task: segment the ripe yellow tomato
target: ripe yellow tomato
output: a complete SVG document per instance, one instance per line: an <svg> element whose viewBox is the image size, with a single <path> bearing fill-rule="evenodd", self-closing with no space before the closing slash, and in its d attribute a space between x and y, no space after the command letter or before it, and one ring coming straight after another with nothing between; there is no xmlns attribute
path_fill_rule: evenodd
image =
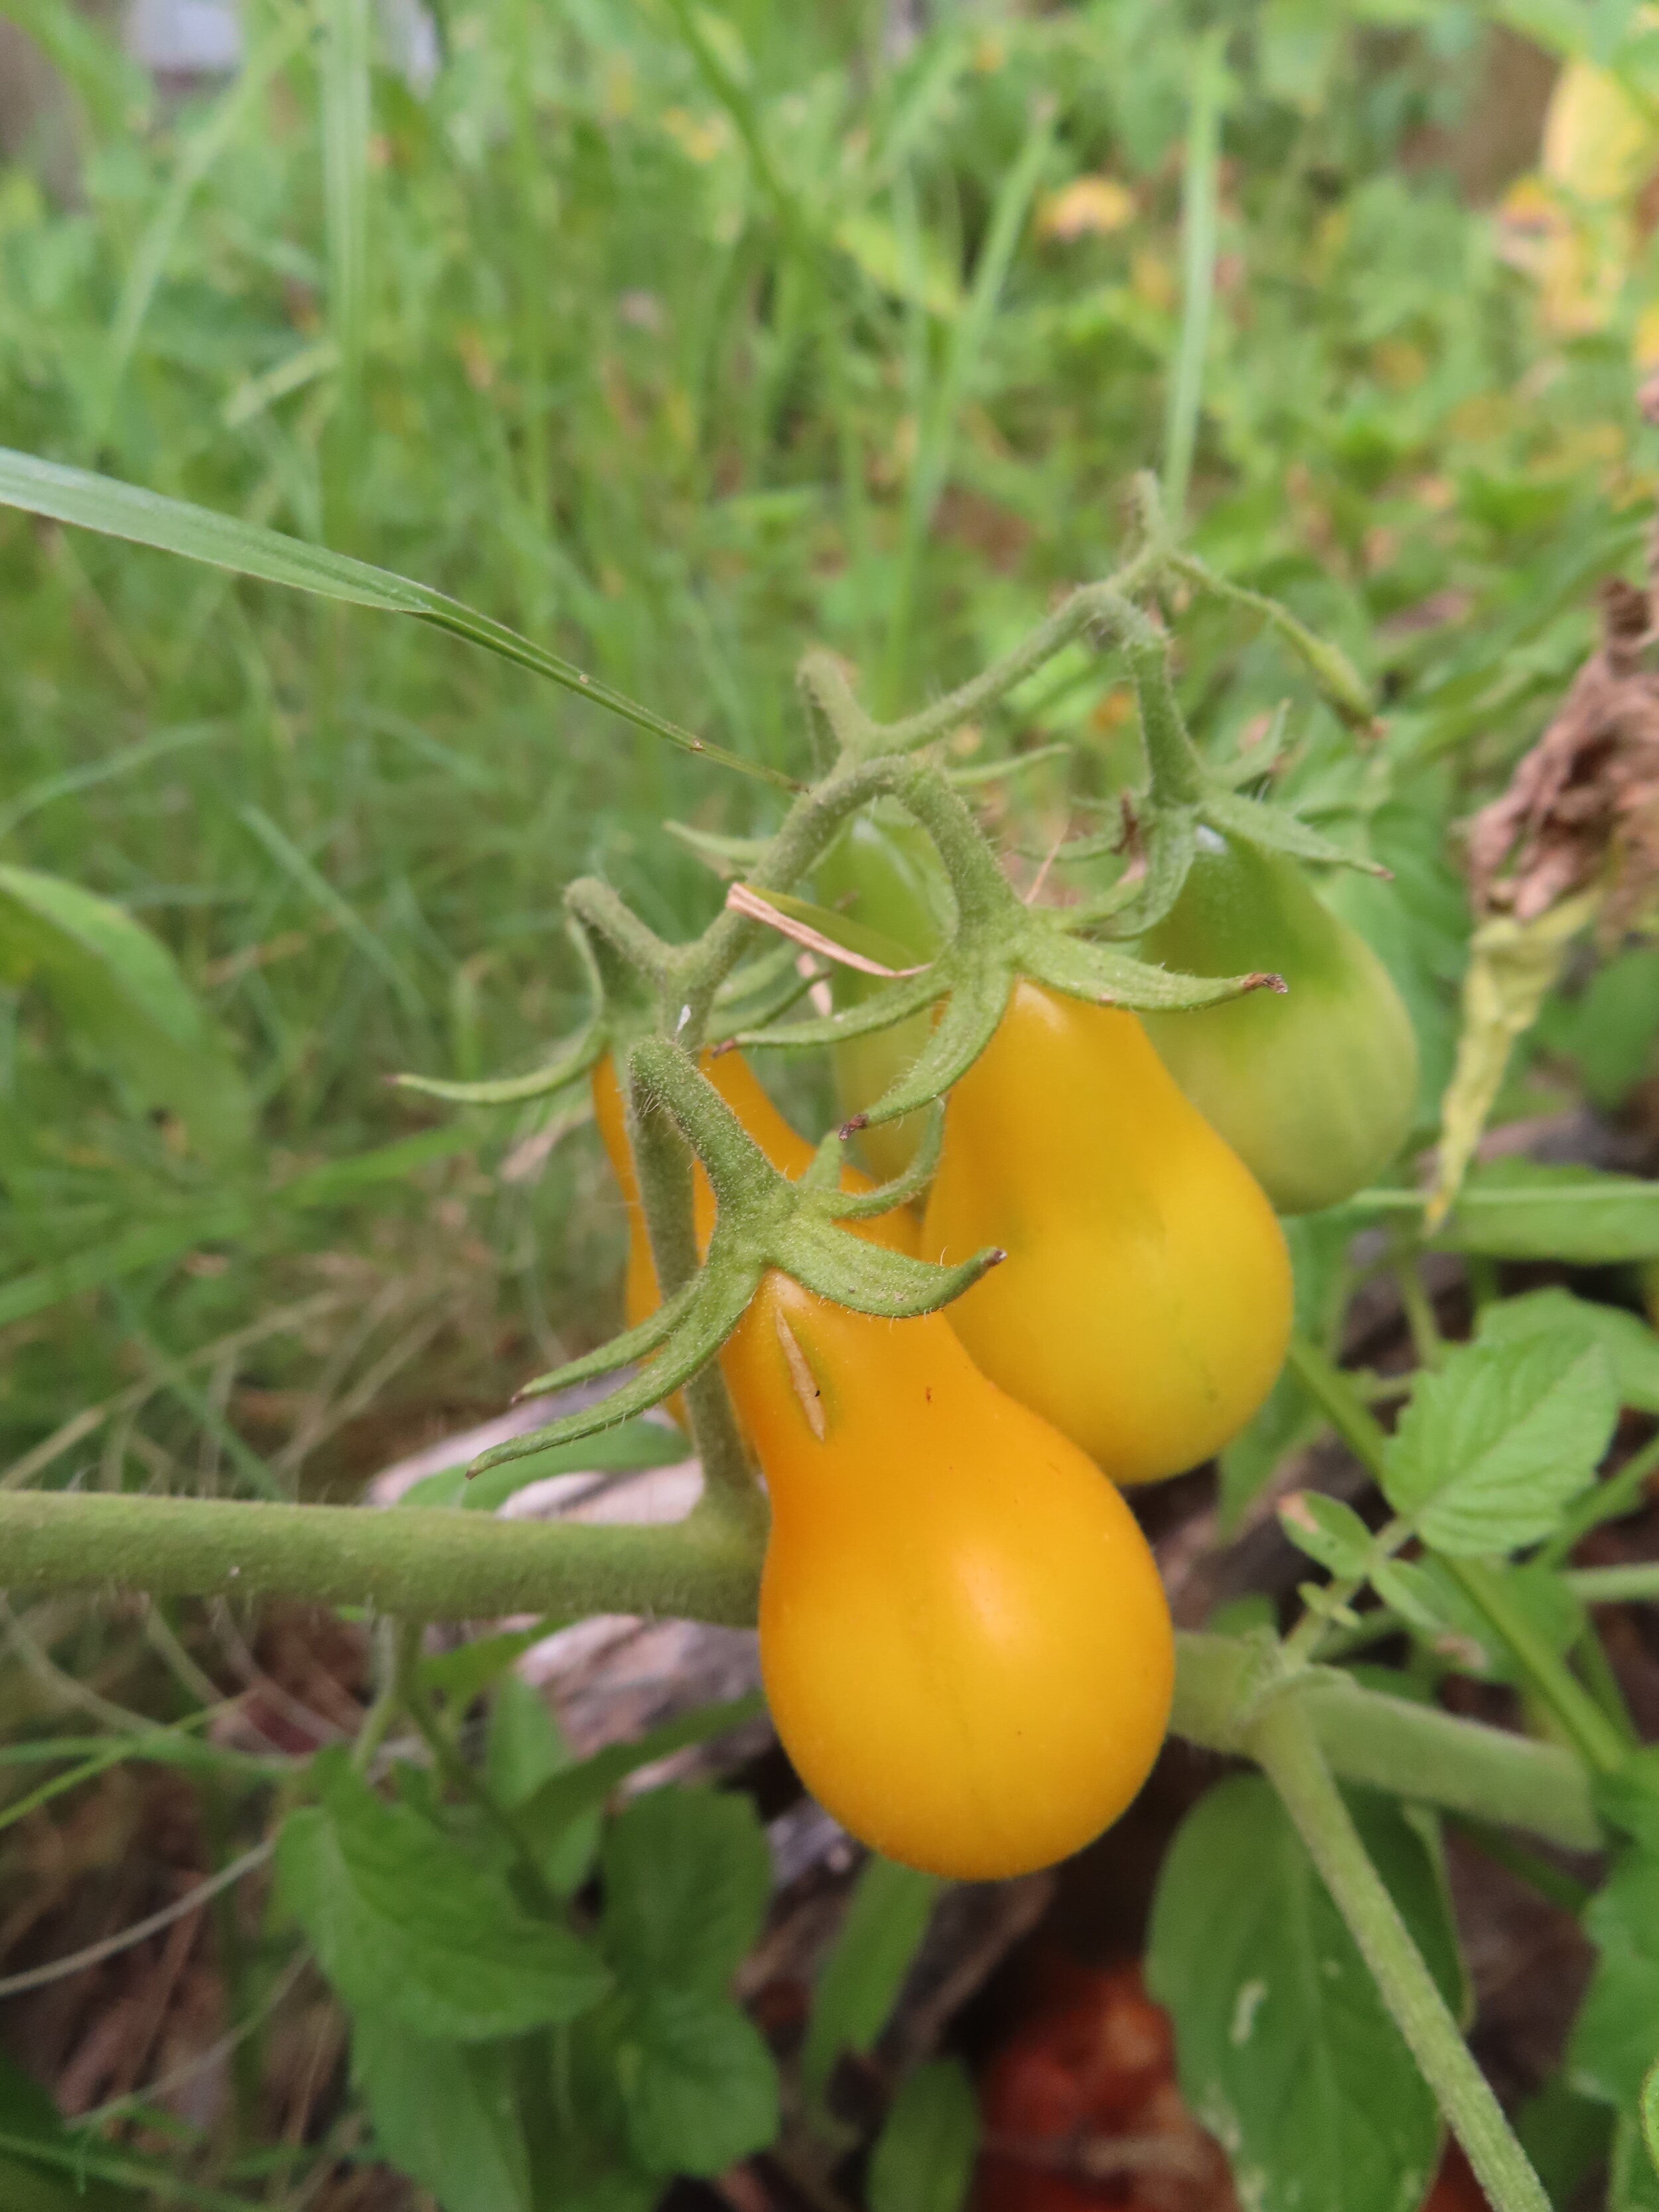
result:
<svg viewBox="0 0 1659 2212"><path fill-rule="evenodd" d="M1084 1845L1121 1814L1140 1788L1164 1735L1173 1686L1173 1638L1167 1605L1148 1543L1121 1495L1067 1439L984 1378L941 1315L890 1322L837 1308L772 1272L724 1356L727 1382L766 1478L773 1514L760 1599L760 1650L766 1694L783 1745L808 1789L854 1834L890 1857L951 1879L1000 1879L1048 1864Z"/></svg>
<svg viewBox="0 0 1659 2212"><path fill-rule="evenodd" d="M1134 1014L1091 1005L1022 981L988 1048L949 1096L940 1165L927 1206L920 1251L927 1259L956 1262L993 1243L1009 1257L948 1309L951 1322L986 1376L1057 1426L1119 1483L1152 1481L1199 1464L1242 1429L1267 1395L1284 1361L1291 1322L1291 1275L1284 1237L1267 1198L1237 1157L1180 1092Z"/></svg>

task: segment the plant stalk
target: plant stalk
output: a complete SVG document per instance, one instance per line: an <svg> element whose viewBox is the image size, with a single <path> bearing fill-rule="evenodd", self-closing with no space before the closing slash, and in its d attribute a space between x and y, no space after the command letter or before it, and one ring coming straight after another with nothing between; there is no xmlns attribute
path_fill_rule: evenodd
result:
<svg viewBox="0 0 1659 2212"><path fill-rule="evenodd" d="M1496 2212L1551 2212L1549 2198L1477 2064L1385 1886L1373 1867L1323 1757L1307 1713L1293 1694L1273 1699L1250 1729L1248 1743L1282 1801L1376 1981L1382 1997Z"/></svg>

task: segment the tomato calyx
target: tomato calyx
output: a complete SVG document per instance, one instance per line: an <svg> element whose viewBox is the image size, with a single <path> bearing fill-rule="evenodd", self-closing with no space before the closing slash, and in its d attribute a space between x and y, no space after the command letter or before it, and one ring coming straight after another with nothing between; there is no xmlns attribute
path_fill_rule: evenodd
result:
<svg viewBox="0 0 1659 2212"><path fill-rule="evenodd" d="M642 1370L597 1403L499 1446L474 1462L473 1474L550 1446L578 1442L659 1403L701 1371L736 1330L767 1273L775 1270L816 1294L856 1312L889 1320L909 1319L937 1310L970 1287L1004 1255L989 1247L955 1267L938 1267L851 1233L850 1224L891 1212L922 1187L937 1161L938 1131L904 1176L869 1191L841 1189L841 1138L827 1135L799 1182L780 1174L690 1055L661 1036L638 1037L628 1053L629 1087L638 1109L663 1116L702 1164L715 1193L715 1223L704 1262L646 1318L600 1348L526 1384L519 1398L548 1394L638 1362Z"/></svg>
<svg viewBox="0 0 1659 2212"><path fill-rule="evenodd" d="M941 1009L917 1057L880 1096L842 1126L843 1137L911 1113L940 1097L980 1056L1002 1018L1017 981L1026 977L1081 1000L1133 1009L1174 1011L1213 1005L1278 981L1263 974L1202 979L1170 973L1107 945L1090 943L1076 934L1079 910L1027 906L1003 874L965 803L935 769L900 760L883 770L883 788L927 830L948 879L955 909L954 927L926 967L829 1016L737 1033L735 1042L749 1048L817 1048L876 1033L935 1006Z"/></svg>

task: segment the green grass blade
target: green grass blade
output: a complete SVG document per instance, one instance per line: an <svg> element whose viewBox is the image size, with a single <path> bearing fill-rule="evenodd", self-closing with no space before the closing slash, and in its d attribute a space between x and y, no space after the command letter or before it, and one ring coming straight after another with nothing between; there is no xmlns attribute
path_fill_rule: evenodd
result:
<svg viewBox="0 0 1659 2212"><path fill-rule="evenodd" d="M106 477L0 447L0 504L330 599L416 617L550 679L680 749L787 789L796 788L793 779L765 765L751 763L694 734L586 674L574 665L478 611L423 585L343 554Z"/></svg>
<svg viewBox="0 0 1659 2212"><path fill-rule="evenodd" d="M295 6L253 52L234 85L188 140L167 191L132 255L111 328L100 422L93 443L100 445L112 414L118 391L167 261L192 199L217 161L262 104L268 82L296 54L312 27L307 10Z"/></svg>
<svg viewBox="0 0 1659 2212"><path fill-rule="evenodd" d="M1214 288L1218 220L1218 176L1221 119L1225 100L1224 33L1212 32L1202 43L1195 58L1182 192L1183 313L1166 420L1164 485L1165 504L1172 525L1178 529L1183 516L1195 448Z"/></svg>

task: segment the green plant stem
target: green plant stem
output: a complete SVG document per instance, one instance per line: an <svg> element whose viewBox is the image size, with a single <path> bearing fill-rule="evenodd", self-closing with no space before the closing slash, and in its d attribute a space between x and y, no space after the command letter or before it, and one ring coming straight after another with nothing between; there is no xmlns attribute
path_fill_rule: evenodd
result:
<svg viewBox="0 0 1659 2212"><path fill-rule="evenodd" d="M1282 1801L1376 1981L1386 2003L1496 2212L1550 2212L1549 2200L1473 2056L1382 1881L1374 1869L1326 1762L1307 1715L1293 1695L1274 1698L1254 1724L1248 1743Z"/></svg>
<svg viewBox="0 0 1659 2212"><path fill-rule="evenodd" d="M1568 1571L1565 1577L1570 1588L1586 1603L1591 1605L1659 1601L1659 1563L1639 1562L1625 1565Z"/></svg>
<svg viewBox="0 0 1659 2212"><path fill-rule="evenodd" d="M489 1620L515 1613L651 1612L746 1627L755 1620L762 1543L752 1524L706 1504L684 1522L658 1528L513 1521L442 1509L372 1509L28 1492L0 1495L0 1571L14 1592L36 1594L110 1586L176 1595L281 1593L322 1604L367 1603L406 1618ZM1337 1771L1352 1781L1532 1832L1571 1849L1595 1849L1601 1838L1583 1764L1568 1750L1364 1689L1340 1672L1314 1669L1296 1691ZM1173 1729L1197 1745L1231 1754L1243 1748L1237 1715L1248 1708L1261 1652L1253 1639L1191 1633L1181 1635Z"/></svg>
<svg viewBox="0 0 1659 2212"><path fill-rule="evenodd" d="M760 1550L752 1525L708 1500L682 1523L655 1528L501 1521L484 1514L414 1507L387 1510L27 1491L0 1496L0 1579L21 1594L109 1586L169 1595L289 1594L325 1605L368 1604L381 1612L431 1620L494 1619L516 1613L656 1613L746 1626L755 1619Z"/></svg>
<svg viewBox="0 0 1659 2212"><path fill-rule="evenodd" d="M1366 1689L1338 1669L1306 1668L1291 1692L1312 1725L1327 1759L1343 1779L1497 1825L1519 1828L1569 1850L1595 1850L1603 1840L1585 1765L1571 1749L1458 1717L1431 1706ZM1240 1716L1249 1716L1265 1653L1277 1669L1284 1660L1275 1647L1249 1638L1186 1632L1177 1637L1178 1661L1172 1732L1204 1748L1231 1755L1249 1749Z"/></svg>
<svg viewBox="0 0 1659 2212"><path fill-rule="evenodd" d="M1627 1747L1621 1732L1514 1601L1500 1570L1485 1561L1457 1559L1441 1554L1439 1562L1513 1656L1528 1687L1548 1706L1586 1760L1599 1771L1609 1773L1623 1763Z"/></svg>

